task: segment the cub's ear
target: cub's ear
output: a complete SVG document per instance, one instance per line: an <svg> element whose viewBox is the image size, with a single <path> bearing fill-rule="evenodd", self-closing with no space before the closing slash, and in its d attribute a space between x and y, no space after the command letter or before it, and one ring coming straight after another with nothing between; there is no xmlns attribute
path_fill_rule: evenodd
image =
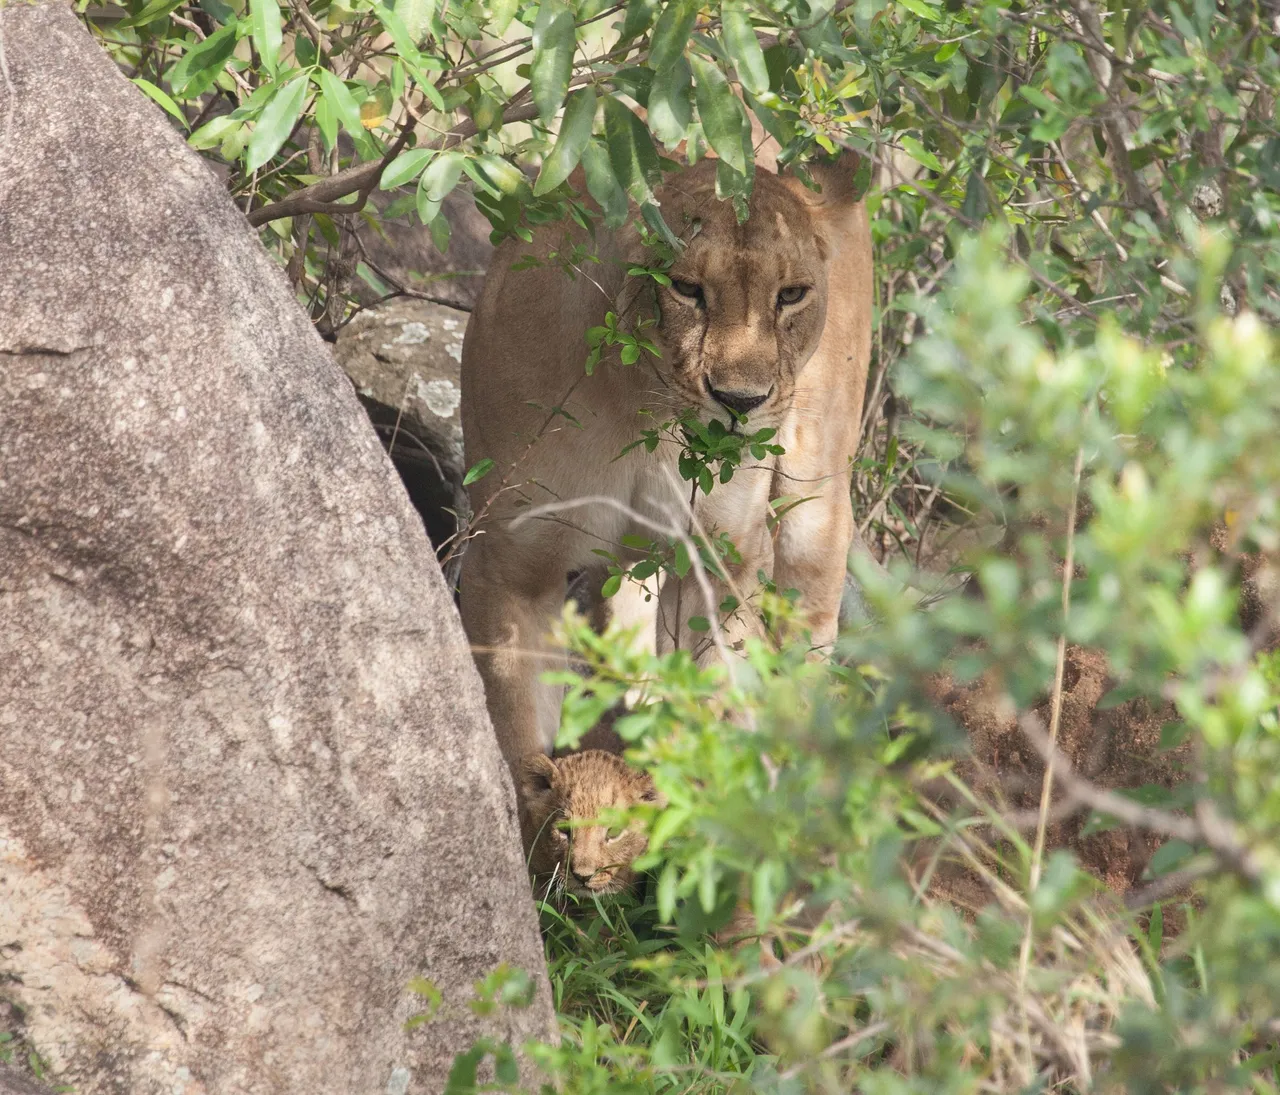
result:
<svg viewBox="0 0 1280 1095"><path fill-rule="evenodd" d="M651 803L661 808L667 807L667 798L650 783L641 795L641 800L647 803Z"/></svg>
<svg viewBox="0 0 1280 1095"><path fill-rule="evenodd" d="M520 779L521 789L525 797L545 794L552 790L558 774L558 770L553 760L544 754L539 752L529 754L520 761Z"/></svg>
<svg viewBox="0 0 1280 1095"><path fill-rule="evenodd" d="M845 148L833 159L810 161L805 167L812 181L820 186L820 191L811 189L794 175L784 171L780 176L781 181L803 202L812 208L825 211L838 205L851 205L861 200L865 188L858 177L863 166L863 157L855 150Z"/></svg>

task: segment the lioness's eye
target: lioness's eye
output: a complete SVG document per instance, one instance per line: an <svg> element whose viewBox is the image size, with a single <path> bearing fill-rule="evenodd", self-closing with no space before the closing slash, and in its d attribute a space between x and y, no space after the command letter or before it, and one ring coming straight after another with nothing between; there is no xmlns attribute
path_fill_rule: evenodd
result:
<svg viewBox="0 0 1280 1095"><path fill-rule="evenodd" d="M779 307L796 304L802 300L807 294L808 290L808 286L790 286L779 291L777 301Z"/></svg>
<svg viewBox="0 0 1280 1095"><path fill-rule="evenodd" d="M675 292L684 297L695 300L702 300L702 288L697 284L692 282L679 279L672 279L671 285Z"/></svg>

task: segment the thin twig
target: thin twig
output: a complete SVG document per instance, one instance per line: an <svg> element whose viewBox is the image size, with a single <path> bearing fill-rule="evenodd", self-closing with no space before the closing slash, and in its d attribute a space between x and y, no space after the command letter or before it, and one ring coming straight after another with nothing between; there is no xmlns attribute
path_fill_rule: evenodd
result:
<svg viewBox="0 0 1280 1095"><path fill-rule="evenodd" d="M1127 893L1124 898L1125 906L1132 911L1136 911L1148 908L1157 903L1180 893L1196 883L1221 871L1221 864L1214 858L1207 858L1203 861L1159 877L1150 883Z"/></svg>
<svg viewBox="0 0 1280 1095"><path fill-rule="evenodd" d="M1040 882L1053 782L1053 761L1061 717L1066 645L1066 630L1070 607L1070 589L1074 571L1075 532L1079 490L1082 475L1084 450L1082 445L1077 448L1067 520L1067 536L1061 591L1062 617L1056 652L1054 680L1051 701L1049 736L1050 756L1046 762L1039 808L1040 813L1033 845L1028 884L1028 906ZM1033 940L1034 922L1030 906L1020 952L1018 978L1019 997L1023 998Z"/></svg>

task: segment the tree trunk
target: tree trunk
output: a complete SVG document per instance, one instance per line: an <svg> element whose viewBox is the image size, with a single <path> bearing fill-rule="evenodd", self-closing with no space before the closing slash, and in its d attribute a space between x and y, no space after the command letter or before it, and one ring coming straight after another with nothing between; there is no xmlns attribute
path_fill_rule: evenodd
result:
<svg viewBox="0 0 1280 1095"><path fill-rule="evenodd" d="M421 525L347 382L297 306L282 276L207 168L95 44L65 4L0 3L0 882L0 994L24 1008L25 1035L78 1094L438 1092L454 1056L482 1033L514 1041L553 1036L554 1025L508 782L462 630ZM531 973L536 1002L480 1022L465 1005L473 982L504 962ZM436 1019L407 1032L403 1022L428 1004L406 987L418 975L434 982L444 997Z"/></svg>

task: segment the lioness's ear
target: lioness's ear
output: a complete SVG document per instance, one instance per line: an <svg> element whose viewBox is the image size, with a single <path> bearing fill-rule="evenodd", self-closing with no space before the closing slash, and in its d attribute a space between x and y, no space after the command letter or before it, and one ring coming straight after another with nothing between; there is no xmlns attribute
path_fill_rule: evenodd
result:
<svg viewBox="0 0 1280 1095"><path fill-rule="evenodd" d="M558 772L554 761L549 757L539 752L530 754L522 759L520 768L522 788L525 796L545 794L552 789Z"/></svg>
<svg viewBox="0 0 1280 1095"><path fill-rule="evenodd" d="M861 186L858 176L863 163L862 156L855 150L845 148L835 159L811 161L804 166L813 182L820 186L820 191L811 189L796 176L785 171L779 177L795 196L812 208L824 210L839 205L855 203L860 200L865 186Z"/></svg>

